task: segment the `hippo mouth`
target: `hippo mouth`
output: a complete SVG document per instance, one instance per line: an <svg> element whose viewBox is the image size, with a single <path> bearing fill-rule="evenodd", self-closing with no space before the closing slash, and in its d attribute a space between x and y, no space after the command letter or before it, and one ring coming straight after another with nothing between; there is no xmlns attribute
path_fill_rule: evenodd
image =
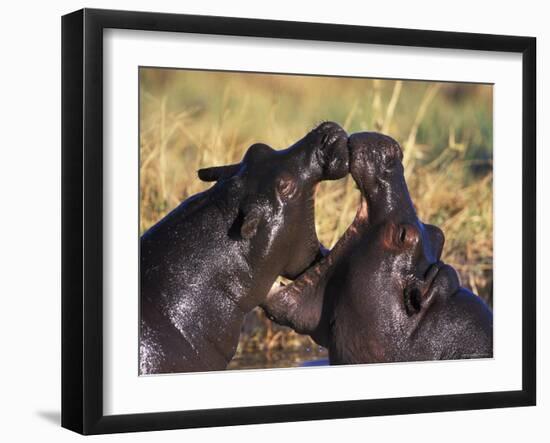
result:
<svg viewBox="0 0 550 443"><path fill-rule="evenodd" d="M406 287L404 291L404 301L406 312L410 316L421 311L423 307L431 304L437 294L453 295L459 289L460 285L457 272L450 266L440 261L430 266L427 271L423 282L416 282Z"/></svg>
<svg viewBox="0 0 550 443"><path fill-rule="evenodd" d="M319 149L316 150L317 159L322 168L322 180L329 180L340 179L349 173L349 153L347 145L348 136L345 130L337 124L332 122L326 122L319 126L317 130L321 135L319 142Z"/></svg>
<svg viewBox="0 0 550 443"><path fill-rule="evenodd" d="M347 144L347 135L343 129L339 126L335 126L330 128L323 136L321 140L321 144L328 147L338 142L345 141Z"/></svg>

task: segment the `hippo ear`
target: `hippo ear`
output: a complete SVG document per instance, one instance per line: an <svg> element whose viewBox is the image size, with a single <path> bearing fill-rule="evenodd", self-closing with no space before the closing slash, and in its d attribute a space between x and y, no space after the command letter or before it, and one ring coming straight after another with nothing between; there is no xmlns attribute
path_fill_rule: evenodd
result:
<svg viewBox="0 0 550 443"><path fill-rule="evenodd" d="M198 176L200 180L208 182L217 181L221 179L228 178L234 175L240 170L241 164L237 163L238 164L233 164L224 166L204 168L198 170Z"/></svg>
<svg viewBox="0 0 550 443"><path fill-rule="evenodd" d="M257 232L260 223L262 219L262 214L260 208L254 208L247 212L244 216L240 231L242 238L247 239L251 239Z"/></svg>

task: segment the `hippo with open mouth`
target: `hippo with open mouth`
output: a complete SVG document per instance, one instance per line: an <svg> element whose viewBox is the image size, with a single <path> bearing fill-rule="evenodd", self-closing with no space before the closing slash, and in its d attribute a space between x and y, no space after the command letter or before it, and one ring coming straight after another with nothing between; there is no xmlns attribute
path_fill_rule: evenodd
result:
<svg viewBox="0 0 550 443"><path fill-rule="evenodd" d="M277 151L264 144L251 145L241 163L199 170L199 179L218 182L211 188L186 200L142 236L140 246L140 374L218 370L225 369L235 352L244 315L263 301L279 274L294 279L324 253L315 232L314 195L317 184L321 181L341 178L349 172L347 134L337 123L324 122L288 149Z"/></svg>
<svg viewBox="0 0 550 443"><path fill-rule="evenodd" d="M319 344L328 348L330 364L343 364L492 357L493 348L492 327L492 312L480 298L461 286L456 271L440 260L445 236L437 227L420 222L409 195L403 172L401 148L395 140L382 134L366 132L352 135L348 141L350 153L350 171L361 192L361 203L354 221L330 253L291 284L271 292L262 306L270 318L299 332L311 335Z"/></svg>

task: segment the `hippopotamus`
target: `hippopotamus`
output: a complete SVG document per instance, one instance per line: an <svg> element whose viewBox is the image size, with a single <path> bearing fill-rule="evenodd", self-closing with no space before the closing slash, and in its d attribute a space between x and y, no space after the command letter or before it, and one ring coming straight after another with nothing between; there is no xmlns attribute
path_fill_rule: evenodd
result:
<svg viewBox="0 0 550 443"><path fill-rule="evenodd" d="M355 219L330 253L288 285L271 291L263 305L268 317L301 333L308 334L321 345L328 347L330 364L349 364L492 357L492 312L480 298L460 285L457 271L440 260L445 239L442 231L435 226L419 221L405 181L402 162L402 151L398 143L390 137L379 133L364 132L351 135L348 141L350 155L350 172L361 193L361 201Z"/></svg>
<svg viewBox="0 0 550 443"><path fill-rule="evenodd" d="M338 124L325 121L288 149L276 150L265 144L259 143L250 146L240 163L198 170L200 180L216 182L211 188L186 200L142 235L140 245L140 374L224 370L235 353L244 316L262 302L279 275L295 278L323 254L324 250L316 235L314 220L314 194L319 181L339 179L348 174L347 134Z"/></svg>

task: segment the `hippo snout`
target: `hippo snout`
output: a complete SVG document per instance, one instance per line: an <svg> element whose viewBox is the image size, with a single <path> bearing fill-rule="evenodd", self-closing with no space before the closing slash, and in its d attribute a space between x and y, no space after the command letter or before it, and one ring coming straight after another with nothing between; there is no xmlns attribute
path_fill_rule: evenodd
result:
<svg viewBox="0 0 550 443"><path fill-rule="evenodd" d="M348 136L346 132L341 126L334 122L324 122L316 128L314 132L320 137L318 148L318 159L322 169L322 180L333 180L342 178L348 174L349 170L349 153L347 145Z"/></svg>
<svg viewBox="0 0 550 443"><path fill-rule="evenodd" d="M353 133L348 139L349 161L349 169L351 174L359 186L368 186L394 172L400 174L402 171L402 161L403 155L399 143L392 138L383 134L372 132Z"/></svg>
<svg viewBox="0 0 550 443"><path fill-rule="evenodd" d="M355 163L370 163L371 169L381 169L391 167L394 163L402 161L403 155L399 143L392 138L383 134L372 132L364 132L362 133L356 133L351 135L348 140L348 148L350 152L350 156L351 166L353 167Z"/></svg>
<svg viewBox="0 0 550 443"><path fill-rule="evenodd" d="M345 132L338 123L330 121L326 121L320 124L319 124L315 130L316 131L323 133L336 132L340 131L341 132Z"/></svg>

